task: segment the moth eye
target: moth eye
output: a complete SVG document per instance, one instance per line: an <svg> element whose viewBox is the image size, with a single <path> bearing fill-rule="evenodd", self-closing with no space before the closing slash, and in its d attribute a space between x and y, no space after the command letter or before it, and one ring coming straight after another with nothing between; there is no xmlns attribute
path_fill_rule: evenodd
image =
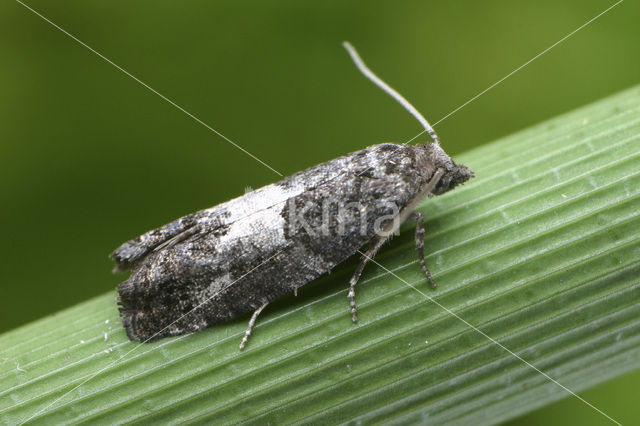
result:
<svg viewBox="0 0 640 426"><path fill-rule="evenodd" d="M446 191L449 187L451 178L448 175L441 178L437 185L437 189L444 191Z"/></svg>

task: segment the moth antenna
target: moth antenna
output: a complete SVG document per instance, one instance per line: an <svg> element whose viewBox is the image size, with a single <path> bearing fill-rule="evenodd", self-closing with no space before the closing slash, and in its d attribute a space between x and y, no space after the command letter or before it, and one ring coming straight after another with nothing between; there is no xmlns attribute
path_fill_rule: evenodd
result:
<svg viewBox="0 0 640 426"><path fill-rule="evenodd" d="M439 145L439 140L436 133L428 122L418 111L415 107L411 104L400 94L382 80L369 69L363 61L355 49L350 43L345 41L343 42L343 46L348 52L353 61L362 74L383 90L399 103L420 122L435 144Z"/></svg>

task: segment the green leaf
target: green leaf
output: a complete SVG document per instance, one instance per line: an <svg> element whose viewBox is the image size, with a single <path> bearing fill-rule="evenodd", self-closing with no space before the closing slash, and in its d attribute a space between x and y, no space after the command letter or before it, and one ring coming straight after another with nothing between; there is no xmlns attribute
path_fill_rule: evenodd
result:
<svg viewBox="0 0 640 426"><path fill-rule="evenodd" d="M265 309L244 353L237 350L248 316L192 335L143 344L128 341L120 324L113 292L0 336L0 422L10 424L29 420L40 423L98 422L105 425L126 422L292 423L384 422L403 423L497 423L570 395L568 391L536 370L540 370L574 393L640 367L640 91L638 87L463 154L456 160L471 167L478 177L451 193L425 201L420 207L426 218L427 261L440 287L430 290L416 261L411 224L375 258L384 267L369 265L357 290L360 323L352 325L345 291L356 260Z"/></svg>

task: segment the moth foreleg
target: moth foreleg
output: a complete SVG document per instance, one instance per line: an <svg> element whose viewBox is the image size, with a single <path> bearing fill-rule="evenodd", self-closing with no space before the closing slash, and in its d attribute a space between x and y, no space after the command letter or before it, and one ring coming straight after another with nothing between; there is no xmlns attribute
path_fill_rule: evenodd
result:
<svg viewBox="0 0 640 426"><path fill-rule="evenodd" d="M424 191L430 195L428 196L432 196L431 192L434 190L437 185L440 179L443 175L445 171L442 169L438 169L434 174L423 190Z"/></svg>
<svg viewBox="0 0 640 426"><path fill-rule="evenodd" d="M268 302L263 305L254 311L254 312L249 322L248 327L245 332L245 334L240 344L239 349L243 350L245 346L252 331L253 326L254 326L257 319L257 318L261 312L268 304Z"/></svg>
<svg viewBox="0 0 640 426"><path fill-rule="evenodd" d="M416 249L418 254L418 258L422 269L428 280L432 288L436 288L436 284L432 277L430 272L427 267L425 263L424 256L424 235L425 231L424 224L424 219L422 213L414 210L413 217L416 222L415 235L415 239Z"/></svg>
<svg viewBox="0 0 640 426"><path fill-rule="evenodd" d="M350 303L352 318L353 322L357 322L357 311L355 301L355 286L359 279L368 261L372 259L383 244L391 238L391 234L383 236L377 236L369 248L364 254L360 263L350 281L350 286L348 296Z"/></svg>

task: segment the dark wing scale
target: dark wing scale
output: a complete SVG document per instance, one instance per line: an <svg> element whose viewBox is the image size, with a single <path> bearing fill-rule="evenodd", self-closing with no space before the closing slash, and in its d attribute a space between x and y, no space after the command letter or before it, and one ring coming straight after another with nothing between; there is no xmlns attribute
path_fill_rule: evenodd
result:
<svg viewBox="0 0 640 426"><path fill-rule="evenodd" d="M196 231L196 214L190 214L174 221L168 224L150 231L142 235L123 244L111 253L110 256L116 263L116 270L120 271L130 269L138 262L151 252L159 248L173 239L191 230Z"/></svg>

